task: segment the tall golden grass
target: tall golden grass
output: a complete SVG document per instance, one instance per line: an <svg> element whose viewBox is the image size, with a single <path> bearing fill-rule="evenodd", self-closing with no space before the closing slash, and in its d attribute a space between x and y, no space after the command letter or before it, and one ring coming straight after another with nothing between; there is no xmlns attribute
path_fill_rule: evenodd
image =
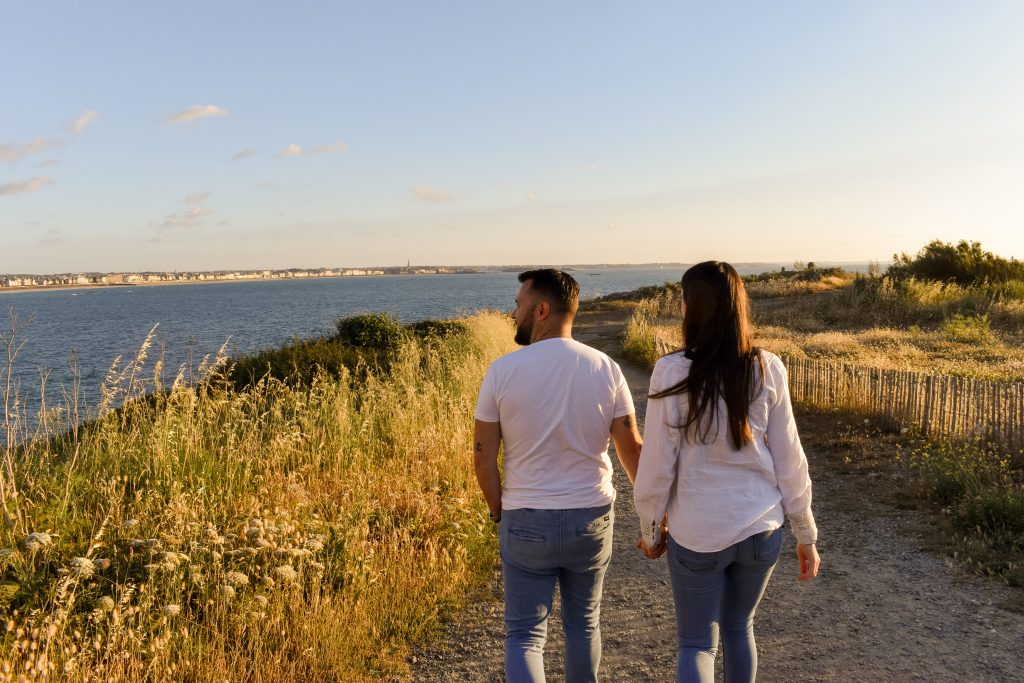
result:
<svg viewBox="0 0 1024 683"><path fill-rule="evenodd" d="M304 390L267 379L245 392L232 391L213 362L206 364L207 380L191 388L180 380L163 383L159 368L149 369L165 388L148 398L139 398L145 355L111 375L103 416L82 428L72 428L70 404L28 443L5 445L2 481L6 521L0 534L0 611L7 616L0 642L0 680L140 681L144 680L373 681L404 671L411 646L435 630L442 615L459 604L468 589L492 571L496 551L493 530L477 494L469 458L474 398L488 362L513 346L508 316L481 314L466 320L466 333L422 344L411 340L400 347L387 375L320 377ZM130 400L115 411L116 395Z"/></svg>

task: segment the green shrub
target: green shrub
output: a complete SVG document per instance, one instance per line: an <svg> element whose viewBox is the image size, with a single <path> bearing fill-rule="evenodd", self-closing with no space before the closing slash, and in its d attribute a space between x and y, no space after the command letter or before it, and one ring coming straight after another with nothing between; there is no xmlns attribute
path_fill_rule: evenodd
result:
<svg viewBox="0 0 1024 683"><path fill-rule="evenodd" d="M964 316L958 313L946 321L942 326L942 331L959 341L970 342L985 342L991 339L990 321L988 314L983 314L971 316Z"/></svg>
<svg viewBox="0 0 1024 683"><path fill-rule="evenodd" d="M623 333L622 349L625 356L630 359L647 367L652 367L659 356L657 348L657 344L651 317L642 310L638 310L632 314Z"/></svg>
<svg viewBox="0 0 1024 683"><path fill-rule="evenodd" d="M893 264L887 273L897 278L914 277L925 280L950 281L965 285L975 285L987 282L1004 282L1015 279L1024 279L1024 262L1000 257L982 249L980 242L961 241L956 245L935 240L926 245L913 257L905 253L893 256Z"/></svg>
<svg viewBox="0 0 1024 683"><path fill-rule="evenodd" d="M230 383L237 391L242 391L269 377L281 381L290 386L311 386L315 376L322 372L334 378L344 377L345 373L356 371L361 365L376 367L375 358L370 354L336 340L324 338L296 340L279 348L269 349L239 359L229 364L227 376Z"/></svg>
<svg viewBox="0 0 1024 683"><path fill-rule="evenodd" d="M392 315L384 313L368 313L342 318L337 322L335 339L356 348L371 349L381 352L389 350L397 350L403 341L408 339L407 333Z"/></svg>

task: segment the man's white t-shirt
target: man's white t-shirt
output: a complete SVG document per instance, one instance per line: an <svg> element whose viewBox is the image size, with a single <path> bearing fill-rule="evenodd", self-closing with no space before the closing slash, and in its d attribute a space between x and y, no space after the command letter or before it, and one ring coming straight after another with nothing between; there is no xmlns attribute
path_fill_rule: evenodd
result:
<svg viewBox="0 0 1024 683"><path fill-rule="evenodd" d="M615 496L608 448L612 419L634 413L633 401L620 367L604 353L569 338L553 338L536 342L495 360L485 375L477 402L476 419L486 422L499 422L504 446L504 481L502 495L502 509L573 509L602 506L614 502Z"/></svg>

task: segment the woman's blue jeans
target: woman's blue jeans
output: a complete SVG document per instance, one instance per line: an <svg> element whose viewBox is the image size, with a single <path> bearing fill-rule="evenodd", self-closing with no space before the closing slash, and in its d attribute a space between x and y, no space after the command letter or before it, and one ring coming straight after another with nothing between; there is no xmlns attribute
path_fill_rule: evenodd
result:
<svg viewBox="0 0 1024 683"><path fill-rule="evenodd" d="M783 530L778 529L751 536L721 551L709 553L690 551L669 538L668 559L677 620L678 651L676 683L711 683L714 679L714 664L720 633L725 649L724 669L725 683L754 683L756 674L757 656L753 630L753 616L780 555Z"/></svg>
<svg viewBox="0 0 1024 683"><path fill-rule="evenodd" d="M541 683L545 681L543 651L556 582L560 587L563 625L565 632L565 680L574 683L596 682L601 653L599 621L603 580L611 558L614 515L610 505L593 508L554 510L524 509L503 511L499 532L504 581L506 638L505 670L507 683Z"/></svg>

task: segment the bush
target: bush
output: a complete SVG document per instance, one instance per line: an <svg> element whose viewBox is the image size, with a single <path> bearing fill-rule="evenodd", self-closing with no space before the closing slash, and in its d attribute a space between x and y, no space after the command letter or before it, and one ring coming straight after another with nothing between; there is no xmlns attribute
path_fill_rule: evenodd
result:
<svg viewBox="0 0 1024 683"><path fill-rule="evenodd" d="M1024 279L1024 262L1000 257L982 249L981 243L962 240L956 245L935 240L926 245L913 257L903 253L893 257L894 262L887 273L897 278L914 277L927 280L956 282L963 285L975 285L987 282L1004 282L1016 279Z"/></svg>
<svg viewBox="0 0 1024 683"><path fill-rule="evenodd" d="M281 381L290 386L310 386L317 374L322 372L334 378L343 378L346 372L353 372L362 365L375 365L365 352L332 339L318 338L307 340L296 340L279 348L265 350L258 353L240 358L229 365L228 380L235 390L241 391L253 386L268 377Z"/></svg>
<svg viewBox="0 0 1024 683"><path fill-rule="evenodd" d="M641 310L633 313L623 333L622 350L626 357L646 367L652 367L659 356L654 329L650 315Z"/></svg>
<svg viewBox="0 0 1024 683"><path fill-rule="evenodd" d="M335 339L351 346L364 349L373 349L377 351L397 350L401 343L408 338L407 333L392 315L384 313L368 313L342 318L337 322Z"/></svg>
<svg viewBox="0 0 1024 683"><path fill-rule="evenodd" d="M960 314L956 314L942 325L942 331L958 341L969 342L985 342L991 339L990 321L988 314L983 314L971 316L964 316Z"/></svg>

